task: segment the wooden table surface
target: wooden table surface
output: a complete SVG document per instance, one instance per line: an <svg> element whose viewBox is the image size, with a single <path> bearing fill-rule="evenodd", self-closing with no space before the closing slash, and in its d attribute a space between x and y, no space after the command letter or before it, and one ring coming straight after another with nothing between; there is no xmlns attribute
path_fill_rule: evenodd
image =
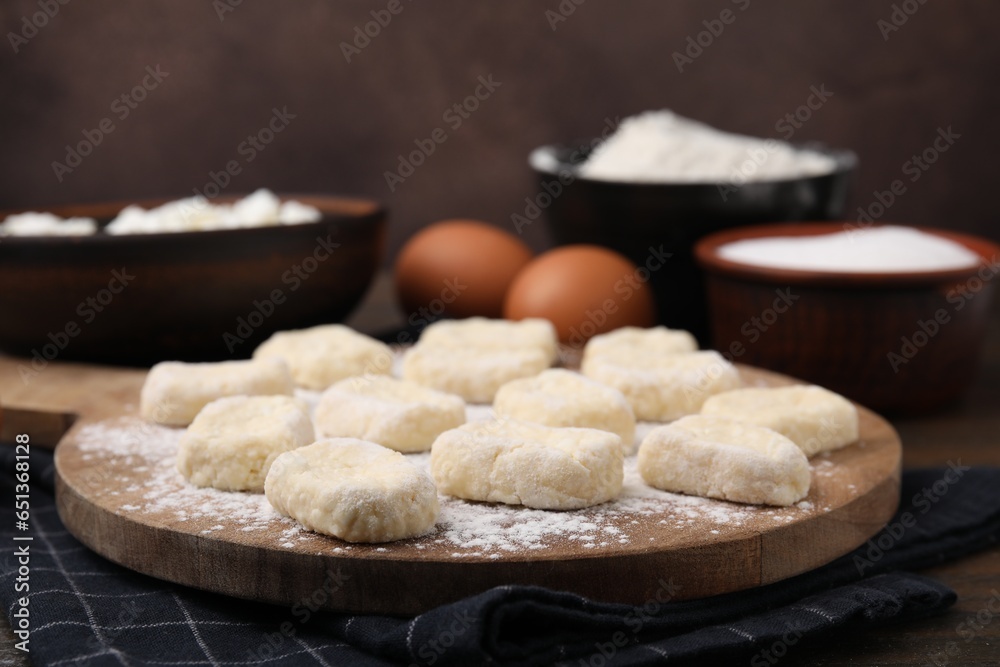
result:
<svg viewBox="0 0 1000 667"><path fill-rule="evenodd" d="M837 638L825 644L792 649L779 663L784 667L828 667L852 665L908 666L923 665L983 666L1000 664L1000 614L990 613L987 605L994 596L1000 598L1000 549L994 549L923 573L952 587L959 595L958 603L943 615L898 626L874 630L861 635ZM890 419L899 432L904 446L903 469L942 465L959 459L963 464L1000 466L1000 302L998 298L977 381L960 405L929 415ZM383 274L376 282L365 301L348 323L362 331L379 331L400 324L402 319L394 304L390 280ZM4 615L0 615L0 665L28 665L25 655L13 648L13 639ZM966 621L981 612L980 621L990 615L989 623L970 625ZM963 629L974 628L975 635L967 640L968 632L959 633L959 626L964 623Z"/></svg>

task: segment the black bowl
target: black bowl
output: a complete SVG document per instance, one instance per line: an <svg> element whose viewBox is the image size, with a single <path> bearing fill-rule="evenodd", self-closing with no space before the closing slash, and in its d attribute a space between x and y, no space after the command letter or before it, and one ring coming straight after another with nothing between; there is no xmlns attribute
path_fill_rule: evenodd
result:
<svg viewBox="0 0 1000 667"><path fill-rule="evenodd" d="M325 196L287 195L321 210L322 220L313 223L192 232L68 237L5 237L0 242L0 351L29 358L24 366L29 377L54 359L143 365L166 359L207 360L248 357L256 345L276 331L342 320L363 297L381 261L385 237L385 210L374 202ZM130 201L44 208L62 217L85 216L107 222ZM135 202L148 209L164 200ZM236 196L216 200L230 203ZM14 211L0 213L1 219Z"/></svg>
<svg viewBox="0 0 1000 667"><path fill-rule="evenodd" d="M529 159L540 187L536 202L545 212L556 245L584 243L602 245L624 254L640 267L646 267L656 297L659 323L691 331L704 345L709 341L704 278L694 259L693 248L699 238L724 229L768 222L843 219L850 181L858 160L854 153L810 144L800 146L824 153L834 159L837 167L829 174L792 179L750 182L740 185L717 183L639 183L596 180L578 176L577 166L589 156L593 142L559 146L544 146L533 151Z"/></svg>

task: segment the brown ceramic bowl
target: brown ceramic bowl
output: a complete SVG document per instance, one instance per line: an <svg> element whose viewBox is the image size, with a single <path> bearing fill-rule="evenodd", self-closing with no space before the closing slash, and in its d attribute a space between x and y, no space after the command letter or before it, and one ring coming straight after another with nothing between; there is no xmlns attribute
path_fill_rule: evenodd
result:
<svg viewBox="0 0 1000 667"><path fill-rule="evenodd" d="M850 182L858 160L851 151L830 149L816 144L800 145L833 158L836 168L828 174L769 181L751 181L735 187L713 182L677 183L606 181L577 176L579 163L589 156L592 144L575 143L567 146L543 146L532 152L529 160L538 181L539 192L534 201L543 210L556 245L585 243L606 246L623 254L640 267L648 262L655 248L671 257L649 276L655 296L658 320L668 326L690 330L704 344L709 340L702 273L695 264L693 248L697 240L713 232L764 223L805 220L836 220L844 215Z"/></svg>
<svg viewBox="0 0 1000 667"><path fill-rule="evenodd" d="M374 202L325 196L287 195L282 199L294 199L318 208L324 217L316 223L226 230L112 236L101 233L79 237L4 237L0 243L0 351L29 358L26 368L39 371L51 359L144 364L166 359L211 360L249 356L256 345L275 331L342 320L362 298L382 258L385 234L385 210ZM44 209L63 217L88 216L107 222L128 203L150 208L166 200L62 206ZM230 203L236 196L216 200ZM0 212L1 219L16 211Z"/></svg>
<svg viewBox="0 0 1000 667"><path fill-rule="evenodd" d="M709 312L713 346L735 361L768 368L815 382L881 411L912 412L943 406L959 398L973 377L990 315L990 301L996 286L990 278L1000 269L1000 247L991 241L950 231L923 229L964 245L984 259L981 265L967 269L904 273L842 273L778 269L748 265L719 258L716 250L724 244L748 238L818 235L859 228L856 223L823 222L755 226L717 233L700 240L695 249L697 260L706 271Z"/></svg>

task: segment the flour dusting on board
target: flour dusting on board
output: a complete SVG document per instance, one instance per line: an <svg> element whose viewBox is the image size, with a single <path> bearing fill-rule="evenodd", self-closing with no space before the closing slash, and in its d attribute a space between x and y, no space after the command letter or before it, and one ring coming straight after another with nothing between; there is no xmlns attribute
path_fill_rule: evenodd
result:
<svg viewBox="0 0 1000 667"><path fill-rule="evenodd" d="M644 484L636 468L636 457L626 458L624 487L618 500L578 511L549 511L441 497L441 512L435 529L424 537L386 545L375 551L391 553L394 547L447 553L457 559L472 557L501 558L506 554L543 555L545 550L557 543L576 542L584 549L643 544L656 540L651 531L669 531L700 540L706 532L719 535L719 528L737 529L753 521L756 526L785 524L810 511L817 502L786 508L749 506L659 491ZM84 459L96 463L90 480L97 489L110 486L100 478L101 461L115 460L130 472L127 480L114 480L130 497L117 507L121 513L149 516L172 522L186 522L208 537L219 531L234 529L281 549L304 546L322 553L341 553L364 547L316 535L274 511L263 494L221 491L189 485L175 469L175 457L183 430L151 425L131 416L83 426L75 438ZM469 406L468 419L477 420L490 416L489 407ZM429 453L408 455L414 463L429 469ZM653 425L640 424L637 436L642 437ZM822 459L817 462L824 473L833 463Z"/></svg>

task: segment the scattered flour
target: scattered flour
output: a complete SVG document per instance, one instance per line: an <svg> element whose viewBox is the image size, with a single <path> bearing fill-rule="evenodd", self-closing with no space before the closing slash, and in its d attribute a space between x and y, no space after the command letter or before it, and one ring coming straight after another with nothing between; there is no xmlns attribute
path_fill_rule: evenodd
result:
<svg viewBox="0 0 1000 667"><path fill-rule="evenodd" d="M365 553L391 553L398 548L420 551L427 549L456 558L483 557L494 559L510 554L539 555L556 543L575 542L585 549L643 543L654 539L648 535L651 529L679 532L696 542L707 531L718 536L721 528L738 528L752 522L771 521L774 526L789 523L813 505L801 502L798 507L780 508L749 506L659 491L642 483L634 456L626 458L624 488L615 501L578 511L561 512L468 501L441 496L441 514L434 530L421 538L380 546ZM262 494L222 491L188 485L175 469L175 458L182 430L148 424L133 416L84 426L76 438L80 451L96 460L116 459L133 473L125 482L127 492L140 494L142 501L119 506L120 512L165 517L177 523L198 522L206 536L228 528L251 534L277 547L288 549L304 546L323 549L319 553L346 553L352 545L311 533L292 520L278 515ZM468 406L469 421L490 418L490 406ZM407 455L414 463L429 468L430 453ZM639 422L640 435L656 425ZM820 459L818 467L835 466L831 461ZM107 485L100 478L92 480L99 489Z"/></svg>

